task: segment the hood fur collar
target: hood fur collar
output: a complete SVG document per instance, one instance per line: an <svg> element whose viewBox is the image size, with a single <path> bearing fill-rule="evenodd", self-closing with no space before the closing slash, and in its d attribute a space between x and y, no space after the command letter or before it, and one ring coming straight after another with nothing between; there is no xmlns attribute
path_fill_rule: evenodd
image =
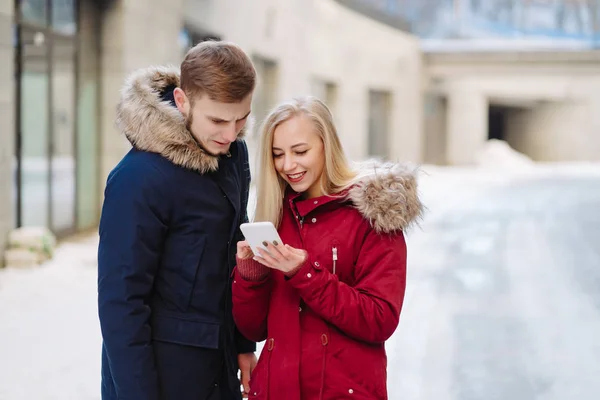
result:
<svg viewBox="0 0 600 400"><path fill-rule="evenodd" d="M358 183L352 186L348 191L348 198L365 218L370 221L375 231L385 233L390 233L396 231L405 230L421 219L423 212L423 206L419 198L417 188L417 173L416 169L403 164L389 163L382 163L370 161L359 164L359 172Z"/></svg>
<svg viewBox="0 0 600 400"><path fill-rule="evenodd" d="M152 67L136 71L128 77L121 92L121 97L117 107L117 127L126 137L134 147L140 150L158 153L177 165L203 173L217 170L219 157L208 154L200 147L186 127L185 119L178 109L169 102L162 100L161 96L165 89L171 86L179 86L180 80L179 69L172 67Z"/></svg>

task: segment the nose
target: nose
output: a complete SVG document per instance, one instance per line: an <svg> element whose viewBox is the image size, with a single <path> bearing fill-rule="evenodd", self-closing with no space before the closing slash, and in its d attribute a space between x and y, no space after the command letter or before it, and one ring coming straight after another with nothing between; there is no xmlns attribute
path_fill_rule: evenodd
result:
<svg viewBox="0 0 600 400"><path fill-rule="evenodd" d="M293 157L284 157L283 171L287 173L287 172L291 172L295 169L296 165L296 163Z"/></svg>
<svg viewBox="0 0 600 400"><path fill-rule="evenodd" d="M234 142L237 138L238 133L236 129L236 125L234 124L229 124L225 129L222 136L224 140L230 143Z"/></svg>

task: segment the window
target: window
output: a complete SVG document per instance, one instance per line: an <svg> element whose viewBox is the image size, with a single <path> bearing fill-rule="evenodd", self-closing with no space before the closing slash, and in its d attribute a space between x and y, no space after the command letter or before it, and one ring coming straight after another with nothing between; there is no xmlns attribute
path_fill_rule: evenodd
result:
<svg viewBox="0 0 600 400"><path fill-rule="evenodd" d="M19 4L20 6L20 14L23 21L37 25L42 26L46 26L48 17L47 2L46 0L20 0Z"/></svg>
<svg viewBox="0 0 600 400"><path fill-rule="evenodd" d="M314 78L312 82L311 94L324 102L330 110L335 118L336 112L338 93L338 89L335 83L317 78Z"/></svg>
<svg viewBox="0 0 600 400"><path fill-rule="evenodd" d="M52 29L57 32L68 35L72 35L76 33L76 7L75 0L52 0L52 10L51 14Z"/></svg>
<svg viewBox="0 0 600 400"><path fill-rule="evenodd" d="M369 108L368 133L369 137L368 144L368 156L385 158L389 155L388 151L389 143L390 110L391 106L391 96L388 92L371 90L369 93Z"/></svg>

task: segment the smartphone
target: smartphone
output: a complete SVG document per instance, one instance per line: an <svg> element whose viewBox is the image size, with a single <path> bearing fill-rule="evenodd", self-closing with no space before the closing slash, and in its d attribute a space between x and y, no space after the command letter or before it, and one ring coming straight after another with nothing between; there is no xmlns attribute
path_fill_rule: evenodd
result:
<svg viewBox="0 0 600 400"><path fill-rule="evenodd" d="M240 225L240 228L252 250L255 255L258 249L266 249L262 243L265 241L271 243L275 241L282 244L280 237L274 225L270 222L256 222L252 223L245 223Z"/></svg>

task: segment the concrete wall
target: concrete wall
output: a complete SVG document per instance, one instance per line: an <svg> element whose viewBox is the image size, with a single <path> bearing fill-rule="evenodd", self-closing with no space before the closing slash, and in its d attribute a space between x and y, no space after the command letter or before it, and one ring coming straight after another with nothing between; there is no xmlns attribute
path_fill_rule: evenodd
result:
<svg viewBox="0 0 600 400"><path fill-rule="evenodd" d="M581 53L529 54L426 55L428 89L448 99L447 134L447 159L450 164L471 164L474 160L474 154L487 140L487 121L488 103L531 108L530 110L513 113L508 120L508 141L518 150L539 161L600 161L600 52Z"/></svg>
<svg viewBox="0 0 600 400"><path fill-rule="evenodd" d="M487 117L488 103L486 97L478 88L471 85L466 85L452 88L448 96L447 121L447 144L446 159L449 165L472 164L475 159L475 155L487 139Z"/></svg>
<svg viewBox="0 0 600 400"><path fill-rule="evenodd" d="M369 90L391 92L392 102L390 121L390 158L420 161L422 151L421 59L417 40L409 35L369 19L331 0L291 0L287 1L259 0L250 2L239 0L207 0L203 1L185 0L186 22L193 27L239 44L251 54L274 62L277 66L276 103L298 95L324 93L315 87L315 82L326 82L335 87L335 102L332 106L344 146L351 157L357 160L366 157L368 146ZM260 120L264 115L256 115Z"/></svg>
<svg viewBox="0 0 600 400"><path fill-rule="evenodd" d="M507 119L507 142L516 150L527 155L536 161L543 161L547 162L568 160L573 161L583 161L592 159L599 156L593 154L593 147L589 146L591 140L589 127L590 117L588 104L572 102L542 103L533 109L511 112Z"/></svg>
<svg viewBox="0 0 600 400"><path fill-rule="evenodd" d="M101 180L103 184L108 174L130 147L126 139L115 130L116 106L122 86L127 75L136 69L157 64L169 64L178 65L181 61L181 52L177 44L178 36L182 27L183 11L182 0L117 0L103 14L101 33L101 97L100 114Z"/></svg>
<svg viewBox="0 0 600 400"><path fill-rule="evenodd" d="M13 177L13 158L15 146L14 142L15 120L15 100L14 69L13 34L12 25L14 9L14 0L0 0L0 61L0 108L0 235L0 256L3 254L7 238L7 234L14 224L14 205L13 198L14 194ZM3 257L0 257L0 266L3 262Z"/></svg>

